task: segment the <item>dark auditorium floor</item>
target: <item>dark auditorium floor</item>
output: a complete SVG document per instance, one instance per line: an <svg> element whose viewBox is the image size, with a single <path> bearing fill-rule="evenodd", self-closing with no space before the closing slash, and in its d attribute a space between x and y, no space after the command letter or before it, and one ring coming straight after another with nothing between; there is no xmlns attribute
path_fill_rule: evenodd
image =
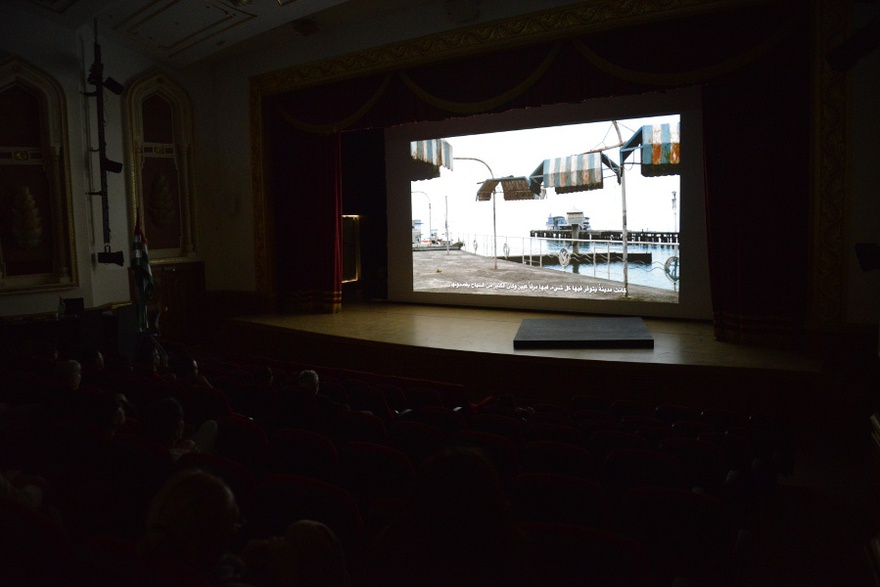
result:
<svg viewBox="0 0 880 587"><path fill-rule="evenodd" d="M812 388L800 398L794 467L791 474L780 476L774 496L760 509L747 559L752 561L741 584L760 586L827 586L875 587L880 584L865 549L880 531L880 451L872 439L869 415L874 408L863 396L876 390L876 374L866 383L853 376L830 375L820 360L798 353L749 348L715 342L709 323L645 319L655 342L655 349L612 349L512 350L511 342L523 317L548 316L542 313L388 304L373 304L348 308L340 314L311 316L256 316L230 321L218 338L219 352L243 351L263 357L334 366L416 376L406 368L429 370L438 362L437 373L448 372L462 378L472 374L480 389L501 376L499 369L559 367L559 373L604 369L616 376L624 372L637 381L643 368L645 378L679 377L683 371L662 371L680 366L700 382L717 380L718 389L737 385L723 380L741 376L743 381L759 380L766 374L774 387L781 381L791 381L782 401L789 401L807 381ZM751 396L729 401L729 406L778 406L766 397L773 392L755 388ZM826 396L848 388L855 382L858 389L842 403ZM420 348L427 361L408 360L407 349ZM692 395L681 395L675 401L701 402ZM467 364L470 360L479 361L472 370ZM708 401L726 402L716 396Z"/></svg>

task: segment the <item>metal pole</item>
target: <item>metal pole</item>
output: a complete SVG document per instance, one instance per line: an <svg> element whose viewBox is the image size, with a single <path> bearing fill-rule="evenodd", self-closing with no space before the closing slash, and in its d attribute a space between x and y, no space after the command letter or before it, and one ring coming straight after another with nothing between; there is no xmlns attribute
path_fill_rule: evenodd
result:
<svg viewBox="0 0 880 587"><path fill-rule="evenodd" d="M621 235L622 243L622 256L623 268L624 290L624 297L628 297L628 257L627 242L628 238L627 219L626 190L625 166L621 160L620 169L621 197L622 201L622 231ZM622 137L617 120L612 122L617 133L620 143L623 144ZM610 266L610 252L609 254L609 268Z"/></svg>
<svg viewBox="0 0 880 587"><path fill-rule="evenodd" d="M677 204L676 200L677 192L672 190L672 203L673 221L673 225L672 232L677 232Z"/></svg>
<svg viewBox="0 0 880 587"><path fill-rule="evenodd" d="M448 195L444 195L445 209L444 232L444 238L446 245L447 256L449 253L449 242L448 219Z"/></svg>
<svg viewBox="0 0 880 587"><path fill-rule="evenodd" d="M497 269L497 239L496 216L496 207L497 187L493 192L492 198L493 210L493 248L494 268ZM468 157L453 157L453 160L466 160L479 162L486 166L489 172L489 176L493 178L495 177L489 165L481 159Z"/></svg>
<svg viewBox="0 0 880 587"><path fill-rule="evenodd" d="M430 196L426 192L422 191L411 191L411 194L419 193L426 196L428 203L428 209L429 215L428 228L429 244L432 239L432 233L431 228L432 224L431 211L431 205Z"/></svg>
<svg viewBox="0 0 880 587"><path fill-rule="evenodd" d="M497 192L493 192L492 200L493 208L493 248L494 268L497 269L497 231L496 212L496 208Z"/></svg>

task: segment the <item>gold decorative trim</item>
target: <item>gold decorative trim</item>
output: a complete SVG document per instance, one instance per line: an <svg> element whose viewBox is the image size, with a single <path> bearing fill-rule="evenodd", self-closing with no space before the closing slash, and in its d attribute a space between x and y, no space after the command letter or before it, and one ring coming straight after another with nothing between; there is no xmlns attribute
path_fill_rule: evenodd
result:
<svg viewBox="0 0 880 587"><path fill-rule="evenodd" d="M700 84L738 69L760 58L785 41L792 33L795 25L789 24L756 46L724 61L711 66L692 70L672 73L668 72L658 73L637 71L619 66L600 56L581 40L575 38L573 45L592 65L614 77L636 83L660 86L683 86Z"/></svg>
<svg viewBox="0 0 880 587"><path fill-rule="evenodd" d="M335 132L346 128L366 115L381 98L386 91L392 76L386 76L372 97L369 99L353 113L339 120L323 125L310 124L296 119L295 117L280 107L278 109L279 113L286 122L293 127L299 130L311 133L319 134Z"/></svg>
<svg viewBox="0 0 880 587"><path fill-rule="evenodd" d="M270 262L270 257L275 246L274 228L275 224L273 212L265 191L263 179L268 172L269 146L264 132L263 121L263 97L252 89L250 95L250 130L252 161L253 219L255 267L255 279L256 291L266 298L267 309L273 309L277 295L277 274Z"/></svg>
<svg viewBox="0 0 880 587"><path fill-rule="evenodd" d="M400 76L407 88L422 101L436 107L458 114L474 114L486 111L510 102L515 98L521 95L536 84L544 75L556 58L561 48L561 43L555 43L542 62L522 81L511 88L489 99L476 102L464 103L445 100L432 95L416 84L405 72L401 72Z"/></svg>
<svg viewBox="0 0 880 587"><path fill-rule="evenodd" d="M305 87L462 56L549 41L584 33L625 27L662 20L715 12L723 9L758 4L769 4L779 0L646 0L638 2L629 2L617 0L596 0L575 5L475 26L374 48L251 77L251 88L261 95L270 95Z"/></svg>
<svg viewBox="0 0 880 587"><path fill-rule="evenodd" d="M825 58L829 49L841 43L849 32L849 3L836 0L814 0L813 108L811 200L812 246L808 318L815 325L846 322L847 277L847 230L848 214L847 197L848 189L846 136L847 92L846 75L833 70Z"/></svg>

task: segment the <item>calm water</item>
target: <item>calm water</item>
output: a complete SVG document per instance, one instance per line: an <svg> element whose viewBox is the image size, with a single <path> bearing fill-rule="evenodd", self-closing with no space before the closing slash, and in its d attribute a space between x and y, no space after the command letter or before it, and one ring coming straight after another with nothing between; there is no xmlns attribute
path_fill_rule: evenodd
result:
<svg viewBox="0 0 880 587"><path fill-rule="evenodd" d="M652 253L652 262L649 266L639 262L629 261L628 279L631 284L648 286L676 292L680 284L672 281L666 274L664 267L668 258L678 255L678 247L665 244L637 244L629 243L627 249L629 253ZM505 239L499 235L497 249L498 258L527 256L531 255L536 258L540 255L557 255L564 246L570 252L572 247L570 242L518 237ZM623 262L606 263L601 261L594 265L590 262L580 263L573 257L567 266L563 267L561 263L543 265L544 268L623 282ZM463 249L469 252L492 257L492 235L487 236L474 236L459 239L466 244ZM603 241L579 242L579 253L581 257L589 255L595 250L597 254L622 251L622 244Z"/></svg>

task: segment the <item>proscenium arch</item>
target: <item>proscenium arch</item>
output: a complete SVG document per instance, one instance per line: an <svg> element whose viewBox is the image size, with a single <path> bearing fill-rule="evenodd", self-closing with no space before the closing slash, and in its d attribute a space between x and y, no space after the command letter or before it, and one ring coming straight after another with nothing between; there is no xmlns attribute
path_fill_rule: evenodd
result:
<svg viewBox="0 0 880 587"><path fill-rule="evenodd" d="M277 295L278 279L272 260L275 250L275 221L270 199L267 194L268 146L264 134L264 109L272 96L291 91L357 77L397 70L442 60L549 40L563 39L588 32L635 26L649 21L693 16L758 4L775 5L775 0L671 0L661 3L621 3L615 0L598 0L494 22L365 50L252 77L250 83L251 156L253 186L255 278L256 293L270 306ZM813 26L812 84L814 108L811 122L813 175L810 179L811 218L813 225L809 235L811 249L808 310L809 321L813 326L840 322L845 314L846 302L843 275L835 269L846 255L846 181L846 156L845 129L838 122L847 105L845 76L831 71L824 58L824 51L845 33L847 26L848 3L829 0L813 0L806 4L812 12Z"/></svg>

